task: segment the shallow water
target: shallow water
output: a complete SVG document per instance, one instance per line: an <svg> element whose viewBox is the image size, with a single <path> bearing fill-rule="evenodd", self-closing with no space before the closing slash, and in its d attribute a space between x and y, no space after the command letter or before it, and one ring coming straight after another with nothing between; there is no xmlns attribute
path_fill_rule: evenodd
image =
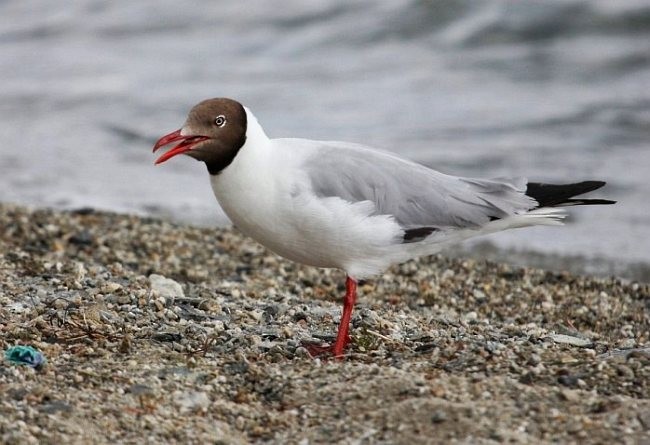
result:
<svg viewBox="0 0 650 445"><path fill-rule="evenodd" d="M237 98L253 110L269 135L348 140L389 149L448 173L485 177L523 175L540 182L604 179L610 183L598 196L621 201L615 206L574 209L568 227L507 232L489 238L500 247L604 258L624 271L628 263L650 263L650 206L647 201L647 177L650 167L650 1L572 1L314 1L235 2L149 1L70 0L65 6L46 0L4 1L0 6L0 126L3 138L0 162L0 200L61 207L85 206L166 216L202 224L225 223L213 199L204 168L189 158L154 167L150 147L156 138L179 127L190 107L203 98L221 96Z"/></svg>

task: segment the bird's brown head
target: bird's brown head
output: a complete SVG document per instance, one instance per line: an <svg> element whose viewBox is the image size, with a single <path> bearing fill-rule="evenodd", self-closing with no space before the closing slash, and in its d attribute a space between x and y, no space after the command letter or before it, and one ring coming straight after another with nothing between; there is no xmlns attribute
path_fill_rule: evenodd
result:
<svg viewBox="0 0 650 445"><path fill-rule="evenodd" d="M182 128L164 136L157 141L153 148L154 152L163 147L174 142L180 142L156 160L154 164L159 164L179 154L185 154L204 162L208 168L210 174L218 174L231 163L246 140L247 122L247 116L244 108L239 102L225 98L216 98L203 101L192 108Z"/></svg>

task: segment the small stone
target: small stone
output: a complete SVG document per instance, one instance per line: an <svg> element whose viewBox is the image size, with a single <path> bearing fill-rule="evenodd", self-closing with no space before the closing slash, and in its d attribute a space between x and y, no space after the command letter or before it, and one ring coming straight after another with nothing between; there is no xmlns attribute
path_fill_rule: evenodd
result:
<svg viewBox="0 0 650 445"><path fill-rule="evenodd" d="M573 346L582 347L586 347L592 345L593 342L591 340L577 337L564 334L551 334L549 337L556 343L561 344L565 344Z"/></svg>
<svg viewBox="0 0 650 445"><path fill-rule="evenodd" d="M631 338L627 338L622 340L617 343L617 347L620 349L631 349L635 347L636 343L635 339Z"/></svg>
<svg viewBox="0 0 650 445"><path fill-rule="evenodd" d="M551 301L543 301L541 304L541 308L546 312L551 311L555 306L555 304Z"/></svg>
<svg viewBox="0 0 650 445"><path fill-rule="evenodd" d="M164 303L157 299L158 300L154 300L153 303L158 311L163 311L165 307Z"/></svg>
<svg viewBox="0 0 650 445"><path fill-rule="evenodd" d="M83 263L79 262L76 262L73 269L74 277L76 281L80 281L84 279L86 276L87 272L85 267Z"/></svg>
<svg viewBox="0 0 650 445"><path fill-rule="evenodd" d="M565 400L571 402L578 402L581 398L580 392L576 390L566 389L562 389L560 393L561 397Z"/></svg>
<svg viewBox="0 0 650 445"><path fill-rule="evenodd" d="M616 368L618 375L627 379L632 379L636 376L635 375L634 371L628 366L624 365L618 365Z"/></svg>
<svg viewBox="0 0 650 445"><path fill-rule="evenodd" d="M440 398L444 398L446 394L446 392L445 388L441 385L438 385L431 387L431 394L435 397Z"/></svg>
<svg viewBox="0 0 650 445"><path fill-rule="evenodd" d="M122 289L122 286L119 284L114 282L110 282L105 284L105 285L101 287L101 292L105 294L109 294L114 293Z"/></svg>
<svg viewBox="0 0 650 445"><path fill-rule="evenodd" d="M68 241L72 244L79 246L89 246L93 244L94 240L93 235L87 230L83 230L71 236Z"/></svg>
<svg viewBox="0 0 650 445"><path fill-rule="evenodd" d="M176 298L184 298L184 292L182 286L177 282L173 280L157 274L151 274L149 277L150 286L152 290L157 292L161 297L172 300Z"/></svg>
<svg viewBox="0 0 650 445"><path fill-rule="evenodd" d="M132 340L130 335L126 334L122 339L120 343L119 350L120 353L129 353L131 349L132 345Z"/></svg>
<svg viewBox="0 0 650 445"><path fill-rule="evenodd" d="M447 414L444 410L440 409L434 411L431 416L431 421L434 423L441 423L447 420Z"/></svg>
<svg viewBox="0 0 650 445"><path fill-rule="evenodd" d="M247 313L253 319L258 322L262 320L263 312L257 310L253 310Z"/></svg>
<svg viewBox="0 0 650 445"><path fill-rule="evenodd" d="M68 404L62 401L54 400L49 403L42 405L38 408L41 413L48 414L54 414L58 412L72 412L72 407Z"/></svg>
<svg viewBox="0 0 650 445"><path fill-rule="evenodd" d="M467 321L473 321L477 320L478 316L477 312L473 311L472 311L465 314L464 319Z"/></svg>
<svg viewBox="0 0 650 445"><path fill-rule="evenodd" d="M281 331L284 338L292 338L295 334L295 333L292 328L288 326L284 326Z"/></svg>
<svg viewBox="0 0 650 445"><path fill-rule="evenodd" d="M579 380L580 380L577 376L569 375L562 375L558 377L558 381L561 385L569 387L573 387L578 386Z"/></svg>
<svg viewBox="0 0 650 445"><path fill-rule="evenodd" d="M540 364L542 360L540 356L537 354L534 353L530 355L528 359L528 363L533 366L536 366Z"/></svg>
<svg viewBox="0 0 650 445"><path fill-rule="evenodd" d="M60 298L56 298L52 304L56 309L64 309L68 307L70 303L66 299Z"/></svg>
<svg viewBox="0 0 650 445"><path fill-rule="evenodd" d="M120 295L116 298L115 302L116 302L121 305L128 304L132 303L131 302L131 296L129 295Z"/></svg>
<svg viewBox="0 0 650 445"><path fill-rule="evenodd" d="M12 313L19 314L24 312L28 310L29 309L27 305L21 302L14 302L8 305L7 304L7 309L11 311Z"/></svg>
<svg viewBox="0 0 650 445"><path fill-rule="evenodd" d="M637 416L641 424L646 431L650 430L650 410L646 410L641 412L637 415Z"/></svg>
<svg viewBox="0 0 650 445"><path fill-rule="evenodd" d="M487 298L485 293L483 291L476 289L473 291L473 295L476 300L484 300Z"/></svg>
<svg viewBox="0 0 650 445"><path fill-rule="evenodd" d="M154 393L153 389L149 386L140 384L134 384L129 388L129 392L133 395L137 397L138 396L153 395Z"/></svg>
<svg viewBox="0 0 650 445"><path fill-rule="evenodd" d="M152 339L161 342L180 342L183 338L181 334L177 333L163 332L153 334Z"/></svg>
<svg viewBox="0 0 650 445"><path fill-rule="evenodd" d="M207 393L196 391L190 391L182 393L179 391L174 392L174 404L180 408L181 413L191 412L203 409L208 407L210 403L210 400Z"/></svg>

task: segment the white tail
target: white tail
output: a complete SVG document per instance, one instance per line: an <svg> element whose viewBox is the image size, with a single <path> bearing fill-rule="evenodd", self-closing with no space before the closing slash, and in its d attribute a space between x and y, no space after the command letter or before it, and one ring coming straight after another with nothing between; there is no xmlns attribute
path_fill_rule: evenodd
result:
<svg viewBox="0 0 650 445"><path fill-rule="evenodd" d="M549 225L554 226L563 225L563 220L566 216L565 210L557 208L544 207L542 208L534 209L522 214L516 214L506 218L493 221L489 223L479 230L477 234L483 234L492 233L514 228L520 228L538 225Z"/></svg>

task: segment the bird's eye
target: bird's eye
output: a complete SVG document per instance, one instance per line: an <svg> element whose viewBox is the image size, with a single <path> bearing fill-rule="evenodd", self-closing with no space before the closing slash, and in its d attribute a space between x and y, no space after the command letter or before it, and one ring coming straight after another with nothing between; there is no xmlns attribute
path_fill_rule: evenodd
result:
<svg viewBox="0 0 650 445"><path fill-rule="evenodd" d="M215 119L214 123L219 127L223 127L226 123L226 119L225 116L221 115L220 115Z"/></svg>

